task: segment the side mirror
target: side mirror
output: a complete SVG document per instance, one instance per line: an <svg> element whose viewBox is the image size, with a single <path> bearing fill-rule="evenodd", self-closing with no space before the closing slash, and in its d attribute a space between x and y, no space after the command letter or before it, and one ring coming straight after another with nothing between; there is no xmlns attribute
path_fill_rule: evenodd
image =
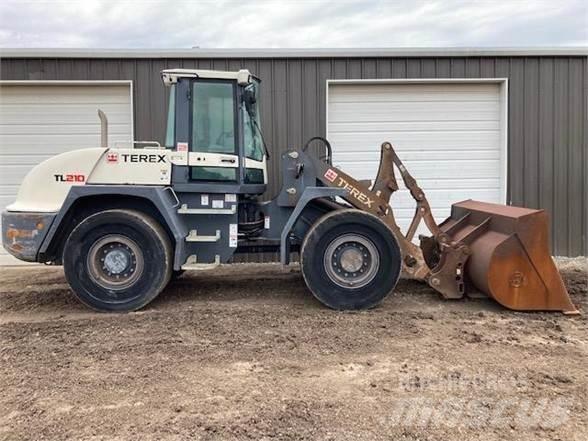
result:
<svg viewBox="0 0 588 441"><path fill-rule="evenodd" d="M250 84L244 88L243 93L243 100L247 111L250 116L255 117L256 109L255 105L257 101L256 96L256 89L255 84Z"/></svg>

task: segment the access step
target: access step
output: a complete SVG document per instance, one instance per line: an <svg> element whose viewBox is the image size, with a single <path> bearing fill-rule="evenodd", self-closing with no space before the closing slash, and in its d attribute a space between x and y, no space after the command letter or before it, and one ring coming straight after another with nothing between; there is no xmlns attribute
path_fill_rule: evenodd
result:
<svg viewBox="0 0 588 441"><path fill-rule="evenodd" d="M220 239L221 235L221 231L216 229L216 233L213 237L213 235L199 235L197 234L197 230L190 230L189 234L186 236L185 241L188 242L216 242Z"/></svg>
<svg viewBox="0 0 588 441"><path fill-rule="evenodd" d="M236 213L236 205L233 205L229 208L224 209L218 208L189 208L186 204L182 204L177 211L180 214L210 214L227 215L231 215Z"/></svg>
<svg viewBox="0 0 588 441"><path fill-rule="evenodd" d="M185 264L180 268L183 270L209 270L218 267L220 264L220 255L216 255L214 263L197 263L197 255L190 255L187 259Z"/></svg>

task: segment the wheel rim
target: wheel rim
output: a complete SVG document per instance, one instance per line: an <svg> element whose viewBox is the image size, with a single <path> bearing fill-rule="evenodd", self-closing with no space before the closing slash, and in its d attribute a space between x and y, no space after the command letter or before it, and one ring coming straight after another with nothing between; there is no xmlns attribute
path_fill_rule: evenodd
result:
<svg viewBox="0 0 588 441"><path fill-rule="evenodd" d="M119 291L124 290L135 284L142 274L144 269L144 261L143 252L136 242L125 236L113 234L102 237L97 240L90 248L87 259L87 265L91 278L100 286L110 291Z"/></svg>
<svg viewBox="0 0 588 441"><path fill-rule="evenodd" d="M380 257L376 247L372 241L363 236L355 234L345 234L333 240L327 247L324 256L324 266L326 273L330 280L339 286L348 289L357 289L367 285L374 279L378 271L380 264Z"/></svg>

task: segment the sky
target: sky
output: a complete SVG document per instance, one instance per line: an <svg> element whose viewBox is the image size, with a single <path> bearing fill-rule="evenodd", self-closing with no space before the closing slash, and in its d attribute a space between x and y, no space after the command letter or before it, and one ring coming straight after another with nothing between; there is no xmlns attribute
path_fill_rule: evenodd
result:
<svg viewBox="0 0 588 441"><path fill-rule="evenodd" d="M279 1L232 0L202 1L104 1L100 0L60 1L27 1L1 0L0 5L0 48L172 48L176 49L203 48L311 48L396 47L505 47L588 46L588 0L559 0L541 1L511 0L475 1L443 0L425 1L321 1L317 0Z"/></svg>

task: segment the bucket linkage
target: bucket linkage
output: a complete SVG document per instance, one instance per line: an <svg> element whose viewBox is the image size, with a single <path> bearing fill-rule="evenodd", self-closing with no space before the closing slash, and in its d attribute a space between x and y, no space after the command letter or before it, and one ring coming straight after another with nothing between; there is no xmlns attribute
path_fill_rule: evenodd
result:
<svg viewBox="0 0 588 441"><path fill-rule="evenodd" d="M548 217L544 210L539 210L468 200L452 204L450 217L438 225L433 218L429 204L422 190L407 170L389 143L383 143L381 152L390 152L392 161L400 172L405 185L416 202L416 211L404 239L410 242L422 220L431 233L430 237L420 236L420 248L430 272L423 279L446 298L460 298L465 294L476 289L509 309L526 311L539 310L561 311L567 314L578 313L570 298L550 253L548 242ZM382 163L380 168L387 165Z"/></svg>

